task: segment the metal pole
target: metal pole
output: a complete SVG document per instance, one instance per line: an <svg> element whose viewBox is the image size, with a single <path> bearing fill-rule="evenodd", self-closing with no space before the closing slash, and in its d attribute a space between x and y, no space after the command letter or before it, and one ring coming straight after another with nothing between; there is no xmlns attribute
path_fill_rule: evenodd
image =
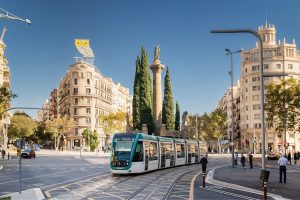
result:
<svg viewBox="0 0 300 200"><path fill-rule="evenodd" d="M257 39L259 43L260 53L260 85L261 97L260 101L261 115L261 126L262 144L262 170L265 170L266 167L265 162L265 133L264 114L264 89L263 70L263 44L262 40L260 36L256 31L249 29L232 29L228 30L212 30L209 32L214 33L249 33L255 36Z"/></svg>
<svg viewBox="0 0 300 200"><path fill-rule="evenodd" d="M195 121L196 125L195 132L195 137L197 141L198 139L198 128L197 119L197 115L195 116L196 118L196 123Z"/></svg>
<svg viewBox="0 0 300 200"><path fill-rule="evenodd" d="M234 117L233 112L234 112L233 107L234 103L233 105L233 59L232 52L230 52L231 60L231 68L230 72L231 78L231 113L232 111L231 116L231 136L232 152L232 167L234 167L234 147L235 149L234 140L234 126L233 128L234 124L233 125L234 121Z"/></svg>
<svg viewBox="0 0 300 200"><path fill-rule="evenodd" d="M284 97L284 104L285 108L284 117L284 151L285 155L287 154L286 149L287 151L287 145L286 147L287 142L286 135L286 106L285 102L286 104L286 100ZM283 74L285 74L285 51L283 46ZM285 86L284 84L284 88L285 90ZM284 79L285 81L285 76Z"/></svg>
<svg viewBox="0 0 300 200"><path fill-rule="evenodd" d="M21 176L22 178L21 169L22 169L21 164L21 156L22 158L21 154L22 140L20 137L20 141L19 154L19 194L21 194Z"/></svg>

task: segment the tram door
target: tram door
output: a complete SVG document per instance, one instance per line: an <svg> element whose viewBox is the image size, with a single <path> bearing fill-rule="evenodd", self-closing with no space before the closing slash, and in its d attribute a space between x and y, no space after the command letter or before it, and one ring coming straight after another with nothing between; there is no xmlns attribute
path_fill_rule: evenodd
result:
<svg viewBox="0 0 300 200"><path fill-rule="evenodd" d="M192 155L191 150L191 146L192 145L188 144L188 164L191 164L191 159Z"/></svg>
<svg viewBox="0 0 300 200"><path fill-rule="evenodd" d="M172 148L170 150L170 166L175 166L175 157L174 144L172 144Z"/></svg>
<svg viewBox="0 0 300 200"><path fill-rule="evenodd" d="M195 163L198 163L199 161L199 148L198 144L196 144L195 149Z"/></svg>
<svg viewBox="0 0 300 200"><path fill-rule="evenodd" d="M145 150L145 171L148 170L149 158L149 142L144 142Z"/></svg>
<svg viewBox="0 0 300 200"><path fill-rule="evenodd" d="M165 147L162 143L161 146L161 168L164 168L166 164L166 158Z"/></svg>

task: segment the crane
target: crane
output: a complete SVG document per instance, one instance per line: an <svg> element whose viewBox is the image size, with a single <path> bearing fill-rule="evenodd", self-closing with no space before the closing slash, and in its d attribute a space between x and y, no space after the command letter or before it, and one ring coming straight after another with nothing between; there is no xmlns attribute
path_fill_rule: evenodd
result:
<svg viewBox="0 0 300 200"><path fill-rule="evenodd" d="M0 19L15 20L22 21L28 24L29 26L31 23L32 22L28 19L23 19L17 16L12 14L5 10L1 8L0 9Z"/></svg>

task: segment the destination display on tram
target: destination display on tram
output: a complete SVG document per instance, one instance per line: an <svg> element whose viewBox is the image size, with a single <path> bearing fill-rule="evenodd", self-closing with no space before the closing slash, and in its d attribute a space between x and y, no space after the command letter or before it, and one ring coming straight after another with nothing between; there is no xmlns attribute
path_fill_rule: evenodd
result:
<svg viewBox="0 0 300 200"><path fill-rule="evenodd" d="M115 138L115 141L126 141L131 142L129 141L134 141L134 138L125 137L121 137L119 138Z"/></svg>

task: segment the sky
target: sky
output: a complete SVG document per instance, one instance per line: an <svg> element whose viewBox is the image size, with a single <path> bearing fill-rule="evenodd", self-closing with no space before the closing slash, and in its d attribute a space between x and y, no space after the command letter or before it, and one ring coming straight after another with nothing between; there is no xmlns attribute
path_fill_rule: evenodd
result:
<svg viewBox="0 0 300 200"><path fill-rule="evenodd" d="M40 107L45 99L49 98L51 90L59 85L69 66L75 62L74 57L79 55L74 44L74 39L88 39L95 55L95 64L102 74L129 88L132 95L135 70L135 59L140 54L142 45L147 50L150 62L153 62L153 55L156 44L160 44L161 62L170 69L174 101L178 100L181 112L186 111L193 114L199 114L212 111L225 92L230 86L230 78L228 74L230 63L229 57L225 55L225 48L235 51L243 48L247 51L255 46L255 39L252 35L244 34L210 34L211 29L229 29L246 28L255 30L268 19L269 23L275 25L277 32L277 41L285 37L287 42L292 42L293 38L298 42L300 38L299 13L300 1L260 0L243 1L229 0L198 0L190 1L168 0L135 1L107 0L25 0L21 1L13 0L1 0L0 7L19 17L31 19L31 26L19 21L0 19L0 31L6 26L7 30L3 40L7 46L5 54L8 60L11 73L11 90L19 96L11 102L14 107ZM238 79L240 72L240 55L234 54L234 81ZM25 111L35 118L37 111ZM166 76L164 70L162 77Z"/></svg>

